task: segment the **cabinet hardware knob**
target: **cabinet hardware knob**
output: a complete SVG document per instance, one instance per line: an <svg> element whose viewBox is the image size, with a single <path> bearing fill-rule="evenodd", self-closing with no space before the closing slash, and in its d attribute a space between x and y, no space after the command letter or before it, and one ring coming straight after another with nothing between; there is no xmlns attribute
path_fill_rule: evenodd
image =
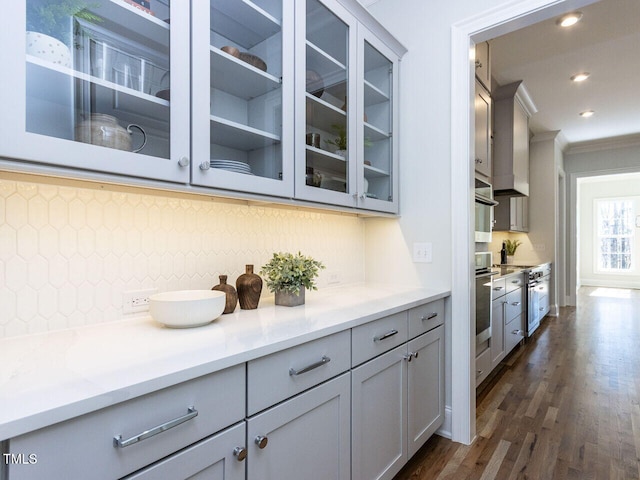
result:
<svg viewBox="0 0 640 480"><path fill-rule="evenodd" d="M363 201L367 198L365 194L360 194L359 198L361 198L359 199Z"/></svg>
<svg viewBox="0 0 640 480"><path fill-rule="evenodd" d="M513 301L512 306L518 306L522 303L518 301L514 302Z"/></svg>
<svg viewBox="0 0 640 480"><path fill-rule="evenodd" d="M479 158L476 158L475 161L476 164L482 164L483 162L483 160Z"/></svg>
<svg viewBox="0 0 640 480"><path fill-rule="evenodd" d="M482 68L482 66L483 66L481 61L477 59L475 61L475 68Z"/></svg>
<svg viewBox="0 0 640 480"><path fill-rule="evenodd" d="M404 355L403 357L407 362L411 362L414 357L414 353L412 352L409 353Z"/></svg>
<svg viewBox="0 0 640 480"><path fill-rule="evenodd" d="M415 358L418 358L419 356L419 352L411 352L410 355L411 355Z"/></svg>
<svg viewBox="0 0 640 480"><path fill-rule="evenodd" d="M482 375L484 371L482 370L477 370L477 377Z"/></svg>
<svg viewBox="0 0 640 480"><path fill-rule="evenodd" d="M210 169L210 161L203 161L199 166L200 170L205 171Z"/></svg>
<svg viewBox="0 0 640 480"><path fill-rule="evenodd" d="M265 436L256 436L254 441L258 448L263 449L267 446L268 442L268 438Z"/></svg>
<svg viewBox="0 0 640 480"><path fill-rule="evenodd" d="M246 448L238 446L234 448L233 455L236 457L237 461L241 462L246 459L247 455L247 451Z"/></svg>
<svg viewBox="0 0 640 480"><path fill-rule="evenodd" d="M438 313L437 312L433 312L427 315L423 315L421 318L422 321L424 321L432 319L436 317L437 317Z"/></svg>
<svg viewBox="0 0 640 480"><path fill-rule="evenodd" d="M182 156L178 161L178 165L181 167L185 167L189 166L190 162L189 158L185 156Z"/></svg>
<svg viewBox="0 0 640 480"><path fill-rule="evenodd" d="M113 446L117 448L124 448L166 431L190 420L194 418L198 415L198 411L191 405L188 409L187 414L169 421L145 431L126 440L123 440L121 434L113 438Z"/></svg>
<svg viewBox="0 0 640 480"><path fill-rule="evenodd" d="M503 289L504 288L500 286L498 287L494 287L493 290L495 291L499 291Z"/></svg>

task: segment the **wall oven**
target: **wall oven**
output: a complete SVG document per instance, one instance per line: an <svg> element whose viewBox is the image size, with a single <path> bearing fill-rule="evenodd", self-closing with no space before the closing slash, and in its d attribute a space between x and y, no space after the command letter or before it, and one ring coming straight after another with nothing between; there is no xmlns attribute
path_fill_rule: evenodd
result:
<svg viewBox="0 0 640 480"><path fill-rule="evenodd" d="M491 337L492 288L492 276L497 273L491 271L492 261L492 252L475 252L475 296L476 300L475 311L476 346L480 345Z"/></svg>
<svg viewBox="0 0 640 480"><path fill-rule="evenodd" d="M475 181L475 242L479 242L486 243L491 242L491 235L493 224L493 207L499 204L493 198L492 185L476 178Z"/></svg>

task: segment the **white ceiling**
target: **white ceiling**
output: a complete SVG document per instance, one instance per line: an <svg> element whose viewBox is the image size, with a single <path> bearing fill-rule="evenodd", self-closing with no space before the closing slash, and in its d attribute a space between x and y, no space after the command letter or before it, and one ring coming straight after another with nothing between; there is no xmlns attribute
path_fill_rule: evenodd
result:
<svg viewBox="0 0 640 480"><path fill-rule="evenodd" d="M530 126L533 133L560 130L569 144L584 142L640 133L640 0L602 0L581 9L583 16L581 21L572 28L561 28L556 25L556 18L544 21L503 36L490 40L492 59L492 76L500 86L522 79L538 109L531 119ZM591 77L583 83L572 83L568 77L583 71L591 72ZM591 109L596 113L590 118L581 118L579 112Z"/></svg>

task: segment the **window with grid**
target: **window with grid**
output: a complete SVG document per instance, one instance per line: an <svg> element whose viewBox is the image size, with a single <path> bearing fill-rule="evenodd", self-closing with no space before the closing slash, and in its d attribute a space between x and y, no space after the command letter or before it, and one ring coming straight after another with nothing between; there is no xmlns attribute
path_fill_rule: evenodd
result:
<svg viewBox="0 0 640 480"><path fill-rule="evenodd" d="M601 271L616 272L631 271L635 262L632 253L634 230L634 208L632 200L606 199L596 201L597 229L597 268Z"/></svg>

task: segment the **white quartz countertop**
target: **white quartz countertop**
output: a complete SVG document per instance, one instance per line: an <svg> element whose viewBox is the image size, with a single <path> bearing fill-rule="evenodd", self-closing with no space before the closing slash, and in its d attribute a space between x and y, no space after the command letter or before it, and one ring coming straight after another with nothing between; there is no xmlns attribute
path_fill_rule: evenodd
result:
<svg viewBox="0 0 640 480"><path fill-rule="evenodd" d="M224 315L209 325L190 329L170 329L157 324L149 315L102 324L40 334L7 338L0 341L0 441L93 411L259 357L429 302L448 296L451 292L368 284L326 289L307 293L306 305L292 308L275 306L271 297L263 298L257 310L237 310L232 314Z"/></svg>

